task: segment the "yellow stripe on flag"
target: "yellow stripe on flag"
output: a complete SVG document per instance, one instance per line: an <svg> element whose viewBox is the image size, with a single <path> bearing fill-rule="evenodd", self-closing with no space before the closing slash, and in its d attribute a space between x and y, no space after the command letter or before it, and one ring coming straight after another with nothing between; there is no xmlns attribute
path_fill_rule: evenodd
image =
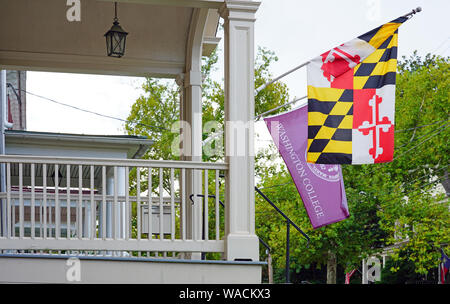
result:
<svg viewBox="0 0 450 304"><path fill-rule="evenodd" d="M367 81L369 77L370 76L354 76L353 81L354 89L363 89L363 88Z"/></svg>
<svg viewBox="0 0 450 304"><path fill-rule="evenodd" d="M315 137L315 139L331 139L336 131L336 128L331 128L323 125L318 132Z"/></svg>
<svg viewBox="0 0 450 304"><path fill-rule="evenodd" d="M344 117L342 121L338 127L338 129L352 129L353 127L353 116L349 115L348 115Z"/></svg>
<svg viewBox="0 0 450 304"><path fill-rule="evenodd" d="M317 100L326 102L327 101L332 101L334 102L339 100L344 91L344 89L340 89L323 87L316 87L308 85L308 98L311 99L317 99Z"/></svg>
<svg viewBox="0 0 450 304"><path fill-rule="evenodd" d="M387 47L387 48L396 47L398 46L398 35L399 34L395 33L388 46Z"/></svg>
<svg viewBox="0 0 450 304"><path fill-rule="evenodd" d="M369 44L371 44L376 49L381 46L386 39L390 36L394 34L394 32L398 29L401 24L402 23L387 23L382 26L374 36L370 39Z"/></svg>
<svg viewBox="0 0 450 304"><path fill-rule="evenodd" d="M313 141L313 139L308 139L307 148L308 151L309 149L309 148Z"/></svg>
<svg viewBox="0 0 450 304"><path fill-rule="evenodd" d="M396 72L397 66L397 59L390 59L389 61L385 62L379 62L375 67L371 74L372 75L383 75L389 72Z"/></svg>
<svg viewBox="0 0 450 304"><path fill-rule="evenodd" d="M307 154L307 162L313 163L317 163L316 162L319 157L321 153L309 152Z"/></svg>
<svg viewBox="0 0 450 304"><path fill-rule="evenodd" d="M385 51L385 49L377 49L361 62L368 63L375 63L379 62ZM359 67L359 65L358 64L355 68L354 72L356 73L356 72Z"/></svg>
<svg viewBox="0 0 450 304"><path fill-rule="evenodd" d="M337 102L336 104L330 112L329 115L346 115L352 106L354 104L351 102Z"/></svg>
<svg viewBox="0 0 450 304"><path fill-rule="evenodd" d="M330 141L323 150L322 152L325 153L341 153L352 154L352 142L350 141L342 141L330 140Z"/></svg>
<svg viewBox="0 0 450 304"><path fill-rule="evenodd" d="M318 112L308 112L308 124L311 125L323 125L328 116L329 115Z"/></svg>

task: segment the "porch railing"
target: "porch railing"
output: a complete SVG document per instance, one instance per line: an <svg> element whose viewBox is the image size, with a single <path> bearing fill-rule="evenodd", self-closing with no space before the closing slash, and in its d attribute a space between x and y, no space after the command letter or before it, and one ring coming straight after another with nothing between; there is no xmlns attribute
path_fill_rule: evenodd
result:
<svg viewBox="0 0 450 304"><path fill-rule="evenodd" d="M163 252L181 253L204 252L224 252L223 234L224 226L217 200L208 204L208 200L198 201L194 204L203 204L194 212L187 210L194 207L185 191L187 173L198 171L202 181L203 194L207 196L213 193L219 198L219 174L227 170L227 164L180 161L172 161L76 158L7 155L0 157L0 169L5 180L0 196L1 210L0 250L45 251L147 252L147 257L151 253L157 254ZM206 235L195 236L192 226L205 226ZM197 214L198 223L193 223L193 213ZM204 212L200 217L197 212Z"/></svg>

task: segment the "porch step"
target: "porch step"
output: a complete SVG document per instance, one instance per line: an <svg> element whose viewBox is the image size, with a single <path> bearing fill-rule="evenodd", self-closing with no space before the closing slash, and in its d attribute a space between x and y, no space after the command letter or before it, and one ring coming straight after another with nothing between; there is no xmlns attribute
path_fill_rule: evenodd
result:
<svg viewBox="0 0 450 304"><path fill-rule="evenodd" d="M8 254L0 254L0 283L71 283L94 284L114 283L121 284L158 284L162 283L175 284L191 283L196 284L206 283L211 284L261 284L261 271L266 262L188 260L153 258L83 256L72 257L65 255Z"/></svg>

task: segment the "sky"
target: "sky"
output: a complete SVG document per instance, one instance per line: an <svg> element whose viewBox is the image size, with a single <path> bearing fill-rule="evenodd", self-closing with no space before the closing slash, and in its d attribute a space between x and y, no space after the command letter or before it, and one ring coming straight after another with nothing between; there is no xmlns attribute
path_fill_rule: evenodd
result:
<svg viewBox="0 0 450 304"><path fill-rule="evenodd" d="M419 55L424 55L429 52L450 57L450 1L446 0L347 0L343 1L327 0L263 0L256 15L255 32L255 47L261 46L275 52L279 59L270 68L273 75L277 76L310 59L334 47L350 40L382 24L407 13L419 5L424 10L402 25L399 30L399 58L404 55L409 56L416 49ZM27 72L27 91L70 105L111 116L126 119L133 103L144 92L141 88L144 78L128 77L36 72ZM34 96L27 95L27 131L38 131L87 134L124 134L123 122L97 116L61 106ZM287 85L292 98L306 95L306 69L303 68L282 79ZM270 136L263 126L263 122L258 122L255 131L260 134L261 142L270 140ZM219 69L214 77L223 78L223 70ZM219 57L223 49L223 39L219 46Z"/></svg>

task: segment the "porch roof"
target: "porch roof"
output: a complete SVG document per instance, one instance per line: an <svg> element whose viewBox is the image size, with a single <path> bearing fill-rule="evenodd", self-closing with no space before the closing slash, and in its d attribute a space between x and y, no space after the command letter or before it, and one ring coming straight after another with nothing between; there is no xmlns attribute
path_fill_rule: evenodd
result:
<svg viewBox="0 0 450 304"><path fill-rule="evenodd" d="M108 158L121 158L140 159L153 143L153 141L142 136L118 135L92 135L28 131L16 130L5 130L6 154L42 156L57 156L90 157L97 158L101 157ZM96 166L94 172L94 179L97 186L101 178L101 166ZM67 171L66 166L62 166L59 170L60 178L65 182ZM12 177L17 177L19 174L18 164L12 164L11 169ZM25 165L23 175L26 178L31 176L31 170L29 165ZM36 164L36 177L42 177L42 164ZM83 175L83 179L88 184L90 176L89 170L84 170ZM47 177L53 177L55 168L53 166L49 166L47 173ZM75 179L78 175L78 169L76 165L71 171L72 178Z"/></svg>
<svg viewBox="0 0 450 304"><path fill-rule="evenodd" d="M78 134L60 133L42 132L15 130L5 130L5 138L7 153L13 145L16 149L21 149L22 154L40 153L36 150L41 148L45 151L44 155L49 155L47 149L49 148L53 150L54 156L63 156L67 152L69 148L75 149L83 150L89 152L89 150L123 150L128 158L136 159L142 157L154 141L143 136L119 135L94 135ZM26 152L29 148L29 153Z"/></svg>
<svg viewBox="0 0 450 304"><path fill-rule="evenodd" d="M112 26L114 11L113 1L107 0L81 1L80 20L70 22L67 18L67 12L71 6L60 0L2 0L0 11L0 68L14 70L38 70L43 71L127 75L134 76L175 77L186 70L187 50L190 44L190 33L195 8L208 9L208 16L203 31L203 55L209 55L218 43L216 35L219 18L217 9L223 1L214 0L164 1L152 0L118 1L118 18L121 25L128 34L125 56L121 58L113 58L106 56L105 32Z"/></svg>

